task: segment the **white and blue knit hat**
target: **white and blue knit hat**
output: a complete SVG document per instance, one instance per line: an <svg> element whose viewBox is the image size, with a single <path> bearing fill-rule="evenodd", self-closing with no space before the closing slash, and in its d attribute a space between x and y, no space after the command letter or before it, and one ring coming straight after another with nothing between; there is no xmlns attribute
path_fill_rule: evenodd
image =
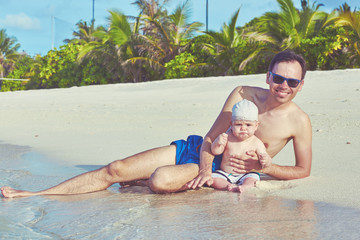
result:
<svg viewBox="0 0 360 240"><path fill-rule="evenodd" d="M245 99L235 104L232 109L232 120L254 121L258 121L258 109L256 105L252 102Z"/></svg>

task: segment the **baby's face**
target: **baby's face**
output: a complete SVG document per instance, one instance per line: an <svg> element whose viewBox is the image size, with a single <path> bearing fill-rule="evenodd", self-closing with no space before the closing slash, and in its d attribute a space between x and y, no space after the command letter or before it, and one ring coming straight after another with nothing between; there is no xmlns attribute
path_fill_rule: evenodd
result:
<svg viewBox="0 0 360 240"><path fill-rule="evenodd" d="M251 121L237 120L233 120L231 126L233 135L237 137L242 140L244 140L254 135L255 131L256 131L258 126L258 122L256 121Z"/></svg>

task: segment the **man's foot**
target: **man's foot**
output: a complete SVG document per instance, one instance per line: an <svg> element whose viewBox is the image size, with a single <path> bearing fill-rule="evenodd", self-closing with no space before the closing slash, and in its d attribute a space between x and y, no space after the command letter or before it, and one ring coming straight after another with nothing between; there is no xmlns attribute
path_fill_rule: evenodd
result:
<svg viewBox="0 0 360 240"><path fill-rule="evenodd" d="M2 187L1 190L2 195L6 198L23 197L25 197L35 195L33 192L24 191L20 190L16 190L10 187Z"/></svg>

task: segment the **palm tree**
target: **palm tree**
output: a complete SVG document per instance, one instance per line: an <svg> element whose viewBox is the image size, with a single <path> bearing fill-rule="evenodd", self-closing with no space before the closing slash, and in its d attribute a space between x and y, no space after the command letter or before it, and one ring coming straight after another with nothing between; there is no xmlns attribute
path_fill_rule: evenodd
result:
<svg viewBox="0 0 360 240"><path fill-rule="evenodd" d="M287 49L294 49L298 47L303 39L310 38L317 35L323 29L335 20L335 13L328 14L318 9L323 5L321 4L316 4L316 0L312 5L309 0L302 0L302 9L300 10L296 9L292 0L277 0L281 10L279 13L273 12L268 12L266 13L256 21L256 26L251 26L255 29L248 29L246 34L249 41L257 42L254 52L247 57L241 64L239 68L241 70L245 67L248 62L257 57L263 57L267 58L277 52Z"/></svg>
<svg viewBox="0 0 360 240"><path fill-rule="evenodd" d="M240 7L232 17L229 24L224 23L222 28L220 32L210 31L204 32L213 39L214 44L204 44L205 48L214 56L214 60L216 61L216 65L220 67L223 71L223 75L233 74L234 70L232 68L233 63L232 61L233 57L232 56L236 51L237 47L242 43L242 35L238 32L236 28L236 24L240 10Z"/></svg>
<svg viewBox="0 0 360 240"><path fill-rule="evenodd" d="M137 0L132 4L137 5L137 6L140 11L139 15L136 17L131 17L137 19L137 23L141 22L142 20L141 27L142 35L150 35L154 33L155 33L156 27L155 23L154 22L158 21L164 23L167 19L168 14L166 8L165 10L165 6L168 1L169 0L158 1L160 0ZM150 21L146 21L145 19L150 19Z"/></svg>
<svg viewBox="0 0 360 240"><path fill-rule="evenodd" d="M1 78L6 76L12 68L13 67L18 56L18 52L17 51L20 47L20 43L16 43L16 39L12 37L8 37L5 29L1 29L0 32L0 76Z"/></svg>
<svg viewBox="0 0 360 240"><path fill-rule="evenodd" d="M110 25L108 29L101 28L94 32L95 40L84 44L78 56L79 61L90 58L91 59L96 59L101 62L106 69L115 77L109 82L129 81L134 82L143 81L145 78L145 68L150 65L153 67L161 65L153 59L147 57L147 53L143 50L144 38L140 38L139 32L139 25L136 23L132 24L128 21L128 17L118 11L109 11L110 15L109 20Z"/></svg>
<svg viewBox="0 0 360 240"><path fill-rule="evenodd" d="M93 22L89 24L85 21L79 21L76 25L78 29L77 31L74 31L72 35L75 37L72 39L66 39L64 42L68 43L73 42L86 43L97 40L95 36L94 35L95 32L100 30L104 30L105 29L101 26L100 26L95 29L94 24L94 22Z"/></svg>
<svg viewBox="0 0 360 240"><path fill-rule="evenodd" d="M341 5L337 8L335 10L339 12L341 14L347 12L351 12L351 8L345 1L345 3Z"/></svg>
<svg viewBox="0 0 360 240"><path fill-rule="evenodd" d="M173 14L167 16L167 12L157 0L140 0L133 3L138 5L140 9L140 13L138 17L129 17L117 11L110 11L109 24L109 29L98 30L93 34L97 40L85 44L78 57L79 61L87 57L94 58L102 58L105 67L109 68L109 71L119 76L125 76L126 80L134 82L148 80L150 76L146 76L146 72L158 73L158 77L161 77L164 71L164 64L174 58L177 54L181 53L188 44L191 35L201 26L200 22L188 23L188 1L176 8ZM132 18L136 20L133 24L127 20Z"/></svg>
<svg viewBox="0 0 360 240"><path fill-rule="evenodd" d="M170 54L171 59L183 51L187 45L188 40L192 38L197 31L204 25L202 23L196 22L189 23L188 21L190 17L191 10L187 0L183 5L180 4L170 16L170 24L166 30L168 30L164 34L166 40L172 51L172 54Z"/></svg>
<svg viewBox="0 0 360 240"><path fill-rule="evenodd" d="M353 31L354 35L353 39L351 39L352 43L353 46L358 55L360 56L360 11L355 11L357 10L351 11L351 10L350 6L345 3L337 9L339 15L335 23L335 26L341 26L349 29Z"/></svg>
<svg viewBox="0 0 360 240"><path fill-rule="evenodd" d="M302 7L301 11L295 8L292 0L277 0L277 1L281 8L281 13L267 13L261 18L259 23L260 27L260 31L258 32L265 34L271 38L276 45L280 46L281 50L298 47L302 39L308 38L317 34L328 22L326 13L318 10L323 4L316 4L316 0L311 6L309 0L307 2L303 1Z"/></svg>
<svg viewBox="0 0 360 240"><path fill-rule="evenodd" d="M125 15L117 11L109 11L110 15L109 20L110 25L109 29L100 28L92 34L94 38L90 41L84 44L78 56L79 62L89 58L99 60L107 70L113 74L113 78L110 82L116 82L126 80L122 76L125 71L132 72L129 68L124 68L124 64L126 60L134 56L134 37L135 33L132 31L130 23L127 20ZM132 81L138 81L137 77L133 75Z"/></svg>
<svg viewBox="0 0 360 240"><path fill-rule="evenodd" d="M140 0L136 2L141 11L139 17L141 24L141 28L142 34L140 35L148 45L144 48L148 48L148 52L150 58L156 58L159 63L163 64L173 59L177 55L183 52L189 44L189 39L193 36L195 32L199 30L202 24L198 22L189 23L190 11L188 0L183 3L178 5L172 14L169 16L163 6L167 1L160 2L156 0Z"/></svg>

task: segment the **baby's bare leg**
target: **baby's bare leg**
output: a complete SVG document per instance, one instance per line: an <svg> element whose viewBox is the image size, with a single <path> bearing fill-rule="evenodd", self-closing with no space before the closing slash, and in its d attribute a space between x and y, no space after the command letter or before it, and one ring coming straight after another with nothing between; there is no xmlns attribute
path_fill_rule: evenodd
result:
<svg viewBox="0 0 360 240"><path fill-rule="evenodd" d="M233 184L230 183L226 180L222 178L213 178L213 184L210 186L212 187L219 190L228 190L228 187Z"/></svg>

